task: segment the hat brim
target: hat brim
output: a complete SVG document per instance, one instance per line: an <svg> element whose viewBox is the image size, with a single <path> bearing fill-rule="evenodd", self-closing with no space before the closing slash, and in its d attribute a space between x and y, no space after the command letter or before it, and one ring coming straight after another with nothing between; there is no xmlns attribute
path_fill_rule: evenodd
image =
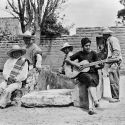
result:
<svg viewBox="0 0 125 125"><path fill-rule="evenodd" d="M20 34L17 36L24 38L35 38L35 35L30 35Z"/></svg>
<svg viewBox="0 0 125 125"><path fill-rule="evenodd" d="M21 52L21 56L25 54L26 53L26 49L22 49L14 50L16 49L11 49L11 50L7 52L7 55L11 57L13 56L11 55L15 52L21 51L19 52Z"/></svg>
<svg viewBox="0 0 125 125"><path fill-rule="evenodd" d="M67 48L71 48L69 49L73 50L73 46L67 46L60 49L60 50L64 52L64 50Z"/></svg>
<svg viewBox="0 0 125 125"><path fill-rule="evenodd" d="M112 34L113 32L114 31L109 31L111 30L105 32L104 30L103 34Z"/></svg>

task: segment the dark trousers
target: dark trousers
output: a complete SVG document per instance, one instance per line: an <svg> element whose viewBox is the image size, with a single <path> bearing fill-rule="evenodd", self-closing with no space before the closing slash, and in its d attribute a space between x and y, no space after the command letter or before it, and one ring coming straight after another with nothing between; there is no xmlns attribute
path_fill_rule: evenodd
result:
<svg viewBox="0 0 125 125"><path fill-rule="evenodd" d="M112 98L117 99L119 99L119 85L120 77L120 73L119 66L117 66L114 68L115 67L111 68L111 71L109 73L110 84L111 90Z"/></svg>

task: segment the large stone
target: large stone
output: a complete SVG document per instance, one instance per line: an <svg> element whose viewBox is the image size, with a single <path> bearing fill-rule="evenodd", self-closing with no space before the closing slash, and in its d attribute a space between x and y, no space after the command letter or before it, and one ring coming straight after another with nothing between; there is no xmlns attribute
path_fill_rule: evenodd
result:
<svg viewBox="0 0 125 125"><path fill-rule="evenodd" d="M49 90L39 91L33 92L23 96L21 100L22 104L22 105L27 106L63 106L68 105L72 103L72 99L71 92L72 94L72 89L53 89Z"/></svg>

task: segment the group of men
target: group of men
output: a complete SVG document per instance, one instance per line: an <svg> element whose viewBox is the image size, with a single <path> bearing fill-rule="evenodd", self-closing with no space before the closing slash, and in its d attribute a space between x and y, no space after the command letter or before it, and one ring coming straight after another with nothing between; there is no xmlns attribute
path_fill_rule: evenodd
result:
<svg viewBox="0 0 125 125"><path fill-rule="evenodd" d="M87 72L80 72L76 77L80 84L85 84L88 90L89 111L88 113L91 115L95 114L94 107L99 107L99 100L97 96L97 92L96 87L98 86L99 82L99 74L98 70L101 69L105 69L109 77L111 92L111 94L112 98L108 101L111 103L119 102L119 89L120 71L120 66L122 59L121 51L119 41L116 37L112 36L113 30L112 32L109 28L105 28L102 32L103 40L105 41L106 47L105 45L107 52L106 57L107 61L110 60L109 63L102 63L100 60L100 64L93 66L91 66L89 71ZM80 62L87 60L90 63L98 61L100 59L99 57L99 53L97 53L94 51L90 49L91 44L91 40L88 38L82 38L81 41L82 50L77 52L74 55L71 51L73 50L72 46L67 43L64 45L68 45L66 46L65 46L61 49L66 55L64 59L64 62L62 66L62 73L63 73L67 74L67 70L65 70L64 64L67 65L67 64L72 66L79 67L79 69L83 67ZM101 53L104 54L104 53L105 52ZM70 52L69 54L67 53ZM76 60L78 61L75 61Z"/></svg>
<svg viewBox="0 0 125 125"><path fill-rule="evenodd" d="M17 45L13 46L11 50L7 52L9 58L4 65L3 74L4 80L0 85L0 94L4 93L2 97L0 99L0 107L4 109L10 100L12 92L16 90L21 88L22 86L23 81L27 79L29 70L34 68L35 72L39 72L41 70L42 58L42 52L40 48L34 43L32 41L32 36L31 32L27 31L22 35L26 46L25 49L20 47ZM113 33L110 29L107 28L103 30L103 37L106 43L108 52L106 58L109 59L114 59L118 60L111 63L105 63L107 64L101 63L100 64L91 66L88 72L81 72L74 78L77 79L80 83L81 84L85 84L88 90L89 110L88 114L92 115L95 114L94 107L99 107L99 101L97 97L96 88L98 86L99 82L99 78L98 69L103 69L106 65L108 70L110 82L112 97L113 98L109 101L112 102L118 102L119 100L119 82L120 74L119 72L120 64L122 60L121 51L118 39L117 38L112 36L112 32ZM98 53L97 53L89 48L91 48L91 40L86 37L81 39L81 44L82 50L77 52L73 55L73 46L69 45L69 43L65 43L61 49L61 51L65 53L65 55L64 60L60 69L59 68L59 72L65 75L66 75L68 71L65 67L66 65L70 65L73 70L73 67L77 67L79 69L83 68L80 62L87 60L90 63L98 61Z"/></svg>
<svg viewBox="0 0 125 125"><path fill-rule="evenodd" d="M23 82L25 83L28 78L29 75L28 75L30 71L40 72L38 71L41 69L42 59L42 52L40 48L32 41L33 37L32 32L28 31L27 31L23 34L20 35L23 37L23 38L25 45L24 47L20 47L19 45L15 45L7 52L8 58L4 65L3 71L3 75L4 79L0 85L0 96L1 94L0 101L0 108L4 108L8 105L7 104L11 103L11 98L12 94L15 90L19 90L22 88L23 84ZM34 79L31 79L31 83L33 80Z"/></svg>

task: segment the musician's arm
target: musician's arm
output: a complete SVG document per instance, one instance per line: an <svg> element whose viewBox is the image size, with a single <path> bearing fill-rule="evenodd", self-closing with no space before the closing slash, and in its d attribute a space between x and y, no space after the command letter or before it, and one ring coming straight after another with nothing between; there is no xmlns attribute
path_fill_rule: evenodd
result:
<svg viewBox="0 0 125 125"><path fill-rule="evenodd" d="M71 61L70 58L69 58L65 60L66 63L72 66L79 67L80 66L79 63L78 63L75 61Z"/></svg>

